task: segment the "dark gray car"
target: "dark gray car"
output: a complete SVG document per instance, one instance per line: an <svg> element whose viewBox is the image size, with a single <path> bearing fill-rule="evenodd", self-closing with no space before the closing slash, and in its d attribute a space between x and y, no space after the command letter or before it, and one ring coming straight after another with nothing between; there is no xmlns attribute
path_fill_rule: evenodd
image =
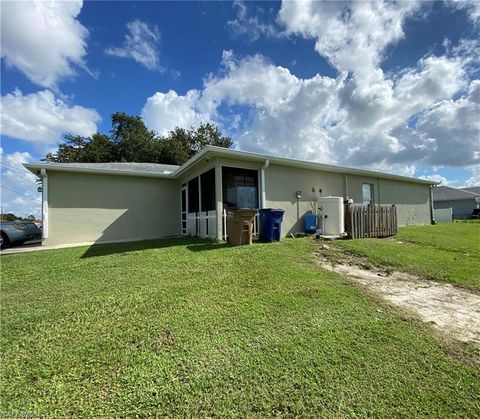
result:
<svg viewBox="0 0 480 419"><path fill-rule="evenodd" d="M27 221L0 221L1 238L0 241L2 249L11 245L19 245L25 242L30 240L41 239L42 234L41 231L35 223Z"/></svg>

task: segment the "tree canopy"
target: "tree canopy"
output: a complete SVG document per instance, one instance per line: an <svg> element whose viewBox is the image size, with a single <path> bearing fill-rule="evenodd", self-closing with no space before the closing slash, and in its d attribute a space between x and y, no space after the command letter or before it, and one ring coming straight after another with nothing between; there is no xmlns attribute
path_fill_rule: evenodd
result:
<svg viewBox="0 0 480 419"><path fill-rule="evenodd" d="M70 134L64 135L64 142L59 145L57 151L46 155L44 161L65 163L76 162L89 162L93 163L106 162L144 162L181 165L191 157L207 145L212 145L229 148L232 144L231 139L222 135L218 127L210 123L203 123L196 128L186 129L177 127L165 136L160 136L154 131L147 128L140 116L133 116L118 112L111 115L112 127L108 136L97 132L90 137L84 137Z"/></svg>
<svg viewBox="0 0 480 419"><path fill-rule="evenodd" d="M35 221L36 219L36 217L32 214L31 214L25 218L20 217L22 216L17 216L13 213L4 213L0 214L0 220L3 221L23 221L21 220Z"/></svg>

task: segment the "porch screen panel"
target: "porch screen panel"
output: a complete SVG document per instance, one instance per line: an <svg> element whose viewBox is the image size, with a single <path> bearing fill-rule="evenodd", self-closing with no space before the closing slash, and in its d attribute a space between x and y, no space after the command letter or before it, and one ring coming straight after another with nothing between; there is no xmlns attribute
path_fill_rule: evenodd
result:
<svg viewBox="0 0 480 419"><path fill-rule="evenodd" d="M201 176L201 211L212 211L216 209L215 200L215 169L212 169L207 172L203 173Z"/></svg>
<svg viewBox="0 0 480 419"><path fill-rule="evenodd" d="M188 182L188 211L189 213L198 212L199 210L199 186L198 177L196 177Z"/></svg>
<svg viewBox="0 0 480 419"><path fill-rule="evenodd" d="M187 211L186 204L186 184L183 184L182 187L182 193L181 208L181 212L185 212Z"/></svg>

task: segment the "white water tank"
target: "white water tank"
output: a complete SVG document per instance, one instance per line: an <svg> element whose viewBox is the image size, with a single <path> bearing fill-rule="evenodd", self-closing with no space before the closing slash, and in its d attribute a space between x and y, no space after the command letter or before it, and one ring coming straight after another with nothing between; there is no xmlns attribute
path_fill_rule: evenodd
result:
<svg viewBox="0 0 480 419"><path fill-rule="evenodd" d="M336 236L344 233L344 210L343 197L336 197L328 196L326 197L319 197L318 204L320 216L323 220L322 234Z"/></svg>

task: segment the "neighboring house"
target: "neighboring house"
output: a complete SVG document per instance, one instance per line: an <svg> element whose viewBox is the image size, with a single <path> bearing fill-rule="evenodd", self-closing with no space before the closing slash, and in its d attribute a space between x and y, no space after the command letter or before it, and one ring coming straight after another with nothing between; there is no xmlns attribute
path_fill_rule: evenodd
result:
<svg viewBox="0 0 480 419"><path fill-rule="evenodd" d="M433 189L433 193L434 209L443 209L452 208L452 214L454 219L465 219L470 218L474 209L479 208L480 202L480 187L464 188L456 188L448 186L438 186Z"/></svg>
<svg viewBox="0 0 480 419"><path fill-rule="evenodd" d="M399 224L429 224L432 220L431 188L436 182L364 170L322 164L207 146L180 167L157 164L131 163L29 163L24 166L42 179L43 231L45 244L108 242L148 239L184 234L197 235L221 240L224 236L224 209L230 206L261 208L280 208L285 210L282 236L303 230L303 216L314 207L319 196L340 196L358 203L396 204Z"/></svg>

